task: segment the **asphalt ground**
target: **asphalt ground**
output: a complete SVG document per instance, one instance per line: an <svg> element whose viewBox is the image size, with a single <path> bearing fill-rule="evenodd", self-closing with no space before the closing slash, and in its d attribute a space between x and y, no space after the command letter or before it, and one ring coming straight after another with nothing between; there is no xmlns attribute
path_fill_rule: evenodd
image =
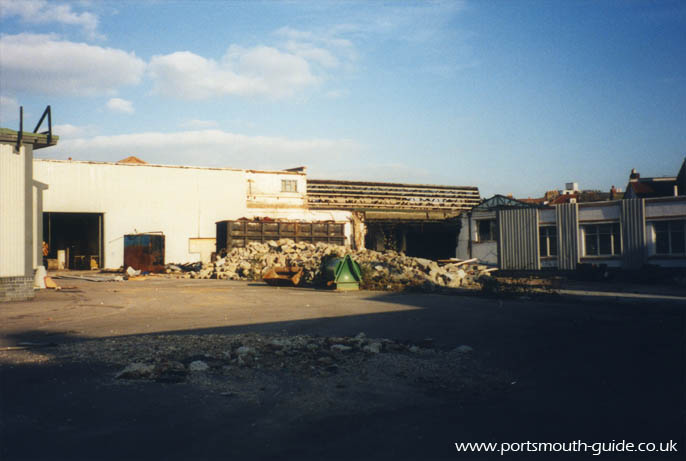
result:
<svg viewBox="0 0 686 461"><path fill-rule="evenodd" d="M34 301L0 305L0 346L7 348L29 341L41 347L0 351L0 459L120 459L476 459L682 459L686 426L686 303L676 299L642 297L627 299L575 296L506 299L432 294L365 292L337 293L312 289L276 288L254 283L207 280L150 279L126 282L60 281L63 291L39 291ZM163 383L148 381L124 382L113 378L120 367L106 361L66 359L57 352L65 345L108 340L164 334L177 338L248 333L271 335L355 336L362 331L369 337L419 343L429 338L436 351L449 351L460 345L471 345L475 367L491 377L460 390L440 391L437 383L385 388L378 383L346 387L326 405L308 405L303 380L287 381L282 374L264 375L266 384L255 390L258 400L230 398L203 382ZM458 453L455 442L523 443L528 442L676 442L678 453L531 453ZM291 389L299 399L289 399Z"/></svg>

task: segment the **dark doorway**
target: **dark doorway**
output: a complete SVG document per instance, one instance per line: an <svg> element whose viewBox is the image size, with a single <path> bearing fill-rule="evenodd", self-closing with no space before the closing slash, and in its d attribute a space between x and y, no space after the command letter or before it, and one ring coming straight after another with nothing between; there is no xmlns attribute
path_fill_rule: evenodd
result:
<svg viewBox="0 0 686 461"><path fill-rule="evenodd" d="M57 258L59 250L65 250L65 268L81 270L103 268L103 213L77 213L43 212L43 236L48 245L49 250L47 258L52 259Z"/></svg>
<svg viewBox="0 0 686 461"><path fill-rule="evenodd" d="M431 259L443 259L454 258L456 254L457 238L459 231L459 222L455 221L433 222L390 222L378 221L367 223L367 232L365 242L366 248L377 251L383 251L392 250L402 252L409 256Z"/></svg>

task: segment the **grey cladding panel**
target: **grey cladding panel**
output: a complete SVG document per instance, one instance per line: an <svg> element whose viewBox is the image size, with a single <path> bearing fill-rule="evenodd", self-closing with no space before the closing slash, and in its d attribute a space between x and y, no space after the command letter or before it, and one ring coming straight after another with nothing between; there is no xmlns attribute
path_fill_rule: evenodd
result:
<svg viewBox="0 0 686 461"><path fill-rule="evenodd" d="M646 239L645 216L645 204L644 199L630 199L621 201L621 217L623 257L623 265L625 268L634 269L640 268L646 260Z"/></svg>
<svg viewBox="0 0 686 461"><path fill-rule="evenodd" d="M558 246L558 268L561 270L575 270L579 259L579 236L578 213L578 206L575 202L568 204L564 204L556 205L556 215Z"/></svg>
<svg viewBox="0 0 686 461"><path fill-rule="evenodd" d="M499 241L499 260L501 269L520 270L533 270L540 269L538 233L538 209L505 209L498 211Z"/></svg>

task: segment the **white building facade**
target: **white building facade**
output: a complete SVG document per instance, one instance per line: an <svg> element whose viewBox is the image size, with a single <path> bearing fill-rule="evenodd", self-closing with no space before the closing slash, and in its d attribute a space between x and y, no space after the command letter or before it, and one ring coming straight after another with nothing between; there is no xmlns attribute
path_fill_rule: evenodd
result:
<svg viewBox="0 0 686 461"><path fill-rule="evenodd" d="M496 265L502 269L525 270L549 269L574 270L580 264L592 264L627 269L639 269L647 265L686 268L686 196L666 197L566 204L540 207L517 203L495 203L493 207L478 207L462 217L462 227L458 247L458 258L478 258L482 263Z"/></svg>
<svg viewBox="0 0 686 461"><path fill-rule="evenodd" d="M34 178L48 186L43 198L43 219L44 239L52 246L51 251L71 248L73 262L94 261L98 267L119 268L124 262L124 235L147 233L163 234L165 238L165 263L181 263L208 260L215 247L216 221L261 218L308 221L332 221L345 223L346 241L351 242L351 212L307 210L306 174L302 171L262 171L216 168L35 159L34 164Z"/></svg>

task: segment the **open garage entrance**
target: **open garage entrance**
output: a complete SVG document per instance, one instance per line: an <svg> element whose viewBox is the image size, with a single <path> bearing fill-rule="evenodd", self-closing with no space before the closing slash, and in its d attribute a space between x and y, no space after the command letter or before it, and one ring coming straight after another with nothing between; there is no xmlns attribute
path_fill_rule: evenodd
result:
<svg viewBox="0 0 686 461"><path fill-rule="evenodd" d="M57 261L64 261L64 269L74 269L78 270L97 269L103 267L103 213L77 213L43 212L43 237L49 248L47 259L53 261L48 264L57 264Z"/></svg>
<svg viewBox="0 0 686 461"><path fill-rule="evenodd" d="M366 248L378 251L392 250L402 252L409 256L433 259L443 259L454 258L456 254L457 238L459 231L459 222L454 220L447 220L443 222L411 222L375 221L367 222L367 232L365 242Z"/></svg>

